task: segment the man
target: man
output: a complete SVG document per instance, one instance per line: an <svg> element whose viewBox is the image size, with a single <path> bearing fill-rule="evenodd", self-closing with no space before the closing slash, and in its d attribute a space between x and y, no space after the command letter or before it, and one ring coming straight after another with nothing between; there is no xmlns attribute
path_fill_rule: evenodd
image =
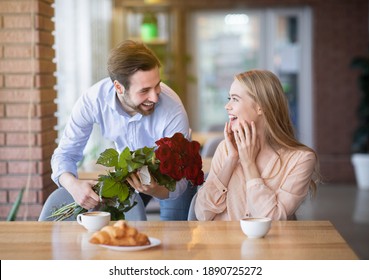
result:
<svg viewBox="0 0 369 280"><path fill-rule="evenodd" d="M77 173L77 162L82 159L84 149L92 131L94 123L99 125L103 137L115 143L116 148L119 152L128 147L133 150L146 146L150 147L155 146L155 141L163 137L171 137L175 132L180 132L189 138L189 121L184 107L176 93L167 86L161 82L159 69L161 65L155 54L143 44L132 41L125 41L112 50L108 60L108 67L109 77L98 82L85 92L79 99L74 107L59 144L52 157L51 163L53 172L51 177L57 185L66 189L77 203L86 209L91 209L99 204L99 196L90 188L98 182L91 180L79 180ZM151 180L150 185L142 185L137 175L132 175L130 182L132 187L142 194L143 199L146 204L151 197L155 197L161 200L161 219L171 220L186 219L188 207L192 196L185 180L178 182L174 192L170 192L164 187ZM174 209L176 205L181 206L179 210ZM184 196L180 197L184 192Z"/></svg>

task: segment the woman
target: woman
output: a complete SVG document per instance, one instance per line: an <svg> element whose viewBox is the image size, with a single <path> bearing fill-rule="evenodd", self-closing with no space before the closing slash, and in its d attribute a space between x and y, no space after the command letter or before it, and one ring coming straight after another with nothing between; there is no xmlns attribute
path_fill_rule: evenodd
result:
<svg viewBox="0 0 369 280"><path fill-rule="evenodd" d="M198 192L195 207L195 213L198 220L238 220L248 217L269 217L275 220L283 220L294 219L296 211L306 197L310 188L314 194L316 187L314 178L318 179L318 161L316 153L310 148L299 142L295 137L292 123L289 115L288 104L280 82L274 74L268 71L258 70L254 70L236 75L230 89L229 100L225 107L229 116L229 122L225 124L224 133L225 138L219 145L214 155L208 177L202 188Z"/></svg>

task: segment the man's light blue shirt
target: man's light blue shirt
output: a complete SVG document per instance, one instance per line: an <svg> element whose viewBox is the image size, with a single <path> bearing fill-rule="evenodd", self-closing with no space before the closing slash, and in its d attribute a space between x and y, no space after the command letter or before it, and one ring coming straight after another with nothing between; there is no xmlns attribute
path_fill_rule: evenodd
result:
<svg viewBox="0 0 369 280"><path fill-rule="evenodd" d="M53 181L60 187L58 180L61 174L67 172L74 174L77 178L77 163L83 158L83 152L91 133L95 123L99 125L103 137L113 142L120 153L126 146L133 150L146 146L151 147L156 146L155 141L163 137L170 137L177 132L183 133L186 138L189 138L189 123L187 114L181 101L174 91L161 82L161 91L158 102L153 113L147 116L138 114L131 116L123 110L116 94L114 86L110 78L105 78L94 85L79 98L73 109L58 146L53 155L51 161ZM177 183L176 192L170 192L169 199L175 199L184 192L187 186L186 179Z"/></svg>

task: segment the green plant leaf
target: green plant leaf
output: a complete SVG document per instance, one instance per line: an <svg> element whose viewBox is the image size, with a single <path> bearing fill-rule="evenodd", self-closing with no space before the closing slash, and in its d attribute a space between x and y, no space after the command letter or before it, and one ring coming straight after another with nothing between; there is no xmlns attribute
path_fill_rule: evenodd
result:
<svg viewBox="0 0 369 280"><path fill-rule="evenodd" d="M126 179L128 175L128 167L125 168L119 169L118 169L114 172L110 172L110 176L114 178L116 182L117 181L122 181L126 180Z"/></svg>
<svg viewBox="0 0 369 280"><path fill-rule="evenodd" d="M115 149L111 148L110 149L106 149L105 151L101 153L96 163L107 167L117 167L118 165L118 158L119 154Z"/></svg>
<svg viewBox="0 0 369 280"><path fill-rule="evenodd" d="M115 185L118 183L113 179L115 178L107 177L109 178L105 178L104 181L101 182L101 196L103 197L110 198L116 195L115 190Z"/></svg>
<svg viewBox="0 0 369 280"><path fill-rule="evenodd" d="M169 191L173 192L176 188L176 181L172 178L166 175L161 174L158 170L154 173L154 176L156 179L159 185L165 186Z"/></svg>
<svg viewBox="0 0 369 280"><path fill-rule="evenodd" d="M23 195L25 188L23 187L20 191L11 209L7 218L7 221L15 221L16 219L17 214L22 201Z"/></svg>
<svg viewBox="0 0 369 280"><path fill-rule="evenodd" d="M136 163L141 163L139 164L144 165L146 161L145 155L135 155L135 157L131 160Z"/></svg>
<svg viewBox="0 0 369 280"><path fill-rule="evenodd" d="M131 173L137 170L143 166L144 164L145 163L141 163L132 161L128 161L127 164L128 172Z"/></svg>
<svg viewBox="0 0 369 280"><path fill-rule="evenodd" d="M120 182L116 182L113 178L109 178L104 181L101 193L102 197L108 198L117 197L118 197L119 201L121 202L125 201L128 197L130 192L129 190L129 186L125 183Z"/></svg>
<svg viewBox="0 0 369 280"><path fill-rule="evenodd" d="M123 211L121 211L115 207L113 206L104 205L98 210L103 211L110 212L111 214L111 220L114 221L123 220L125 219L125 215L124 215Z"/></svg>
<svg viewBox="0 0 369 280"><path fill-rule="evenodd" d="M132 159L131 153L128 147L126 147L119 155L118 166L116 167L123 168L127 168L127 161L128 161Z"/></svg>
<svg viewBox="0 0 369 280"><path fill-rule="evenodd" d="M120 189L120 190L118 194L119 201L122 203L122 202L126 201L129 197L130 192L129 187L127 184L123 183L122 182L118 188Z"/></svg>

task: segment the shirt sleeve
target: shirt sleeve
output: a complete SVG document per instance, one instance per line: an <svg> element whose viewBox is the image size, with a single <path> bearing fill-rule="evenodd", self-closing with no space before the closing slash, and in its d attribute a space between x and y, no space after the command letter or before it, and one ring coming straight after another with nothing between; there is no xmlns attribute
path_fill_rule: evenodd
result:
<svg viewBox="0 0 369 280"><path fill-rule="evenodd" d="M175 101L173 105L177 108L171 108L170 112L170 116L168 116L168 122L164 130L164 137L172 137L175 133L179 132L183 134L186 139L190 140L190 133L189 122L187 114L181 101L177 95L173 90L163 83L161 85L162 91L172 97ZM188 184L188 180L183 179L176 183L176 190L173 192L169 192L169 198L170 200L178 198L182 194L184 193Z"/></svg>
<svg viewBox="0 0 369 280"><path fill-rule="evenodd" d="M281 185L275 189L267 185L267 180L259 178L253 179L246 182L247 193L246 197L248 206L251 216L264 216L272 218L274 220L285 220L289 217L295 214L296 211L308 194L310 184L316 161L314 153L300 151L296 156L289 158L280 166L282 175Z"/></svg>
<svg viewBox="0 0 369 280"><path fill-rule="evenodd" d="M66 125L58 146L54 152L51 161L52 172L51 179L60 187L59 179L60 175L67 172L72 174L77 177L77 164L83 157L83 152L92 131L94 120L93 115L94 109L92 105L93 104L88 98L87 94L83 94L78 100L72 111L71 115Z"/></svg>
<svg viewBox="0 0 369 280"><path fill-rule="evenodd" d="M212 159L211 166L209 174L206 179L204 185L198 190L196 202L195 207L195 213L198 220L202 221L209 220L213 220L216 215L223 212L226 208L227 187L223 185L217 176L221 169L222 160L225 156L225 151L221 148L222 144L220 144L217 149Z"/></svg>
<svg viewBox="0 0 369 280"><path fill-rule="evenodd" d="M190 140L190 130L188 116L186 111L179 97L173 90L163 83L161 83L161 87L163 92L169 96L173 100L165 105L172 107L167 109L169 110L165 110L167 114L165 127L164 128L164 137L172 137L175 133L179 132L183 134L185 138Z"/></svg>

